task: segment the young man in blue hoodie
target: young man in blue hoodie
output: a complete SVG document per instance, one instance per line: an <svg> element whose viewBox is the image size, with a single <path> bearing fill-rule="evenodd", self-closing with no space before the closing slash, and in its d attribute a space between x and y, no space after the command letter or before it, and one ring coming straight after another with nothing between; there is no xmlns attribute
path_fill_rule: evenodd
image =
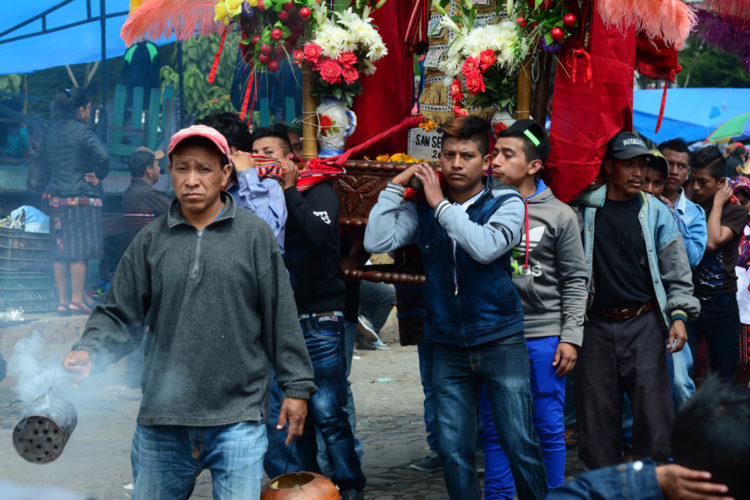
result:
<svg viewBox="0 0 750 500"><path fill-rule="evenodd" d="M527 119L515 122L511 127L500 132L493 151L492 175L503 183L517 188L526 205L527 216L520 244L513 249L511 260L514 284L521 298L524 314L524 326L531 368L531 388L534 401L533 422L543 450L549 489L564 484L566 452L563 421L566 375L573 370L583 338L583 326L587 295L587 272L577 216L570 207L558 200L539 177L550 148L546 132L536 121ZM514 498L514 486L508 461L497 441L497 433L492 420L492 410L487 399L482 397L480 407L484 421L485 451L485 499Z"/></svg>
<svg viewBox="0 0 750 500"><path fill-rule="evenodd" d="M528 355L523 330L523 313L520 300L511 279L510 250L519 242L524 212L523 203L515 189L490 191L483 181L483 173L490 165L487 122L476 117L462 117L444 125L440 164L445 190L434 170L426 165L415 165L398 174L380 194L378 201L371 211L365 235L365 249L379 254L416 242L422 253L426 278L424 293L427 312L424 337L434 345L432 383L436 398L438 438L446 485L451 499L476 500L481 498L475 462L476 412L481 384L485 384L496 424L500 430L499 440L508 455L520 499L544 498L548 491L541 449L533 429ZM424 201L404 201L402 193L414 176L424 187Z"/></svg>

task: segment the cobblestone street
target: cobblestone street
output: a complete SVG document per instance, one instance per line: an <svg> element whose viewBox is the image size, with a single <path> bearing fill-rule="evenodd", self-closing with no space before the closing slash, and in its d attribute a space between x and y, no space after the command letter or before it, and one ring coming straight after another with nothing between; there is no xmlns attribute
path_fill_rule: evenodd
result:
<svg viewBox="0 0 750 500"><path fill-rule="evenodd" d="M99 499L121 499L130 497L132 482L129 458L131 440L141 392L123 387L121 378L125 365L121 362L109 368L106 375L96 375L77 390L71 398L78 411L78 425L62 455L57 461L44 465L27 463L14 452L11 440L12 430L21 414L22 407L13 389L15 381L7 378L0 386L0 478L20 484L63 487ZM425 473L410 469L409 464L422 458L428 454L422 417L422 395L415 347L402 348L394 341L393 321L382 337L392 345L389 350L355 351L351 379L358 416L357 434L364 444L364 471L368 480L366 495L367 500L387 500L399 498L418 500L433 500L447 498L441 472ZM45 315L35 322L12 328L0 329L0 350L6 359L10 358L14 342L36 329L47 339L46 350L53 359L67 351L84 322L83 318L59 318ZM198 478L192 499L211 498L211 476L205 472ZM568 475L580 471L574 450L569 450Z"/></svg>

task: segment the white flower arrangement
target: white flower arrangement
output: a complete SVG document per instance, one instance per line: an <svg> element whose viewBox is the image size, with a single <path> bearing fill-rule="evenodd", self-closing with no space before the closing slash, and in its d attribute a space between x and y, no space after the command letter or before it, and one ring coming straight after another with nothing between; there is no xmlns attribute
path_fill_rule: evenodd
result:
<svg viewBox="0 0 750 500"><path fill-rule="evenodd" d="M520 33L516 24L508 20L467 30L460 27L448 16L444 16L441 21L441 25L453 31L456 35L437 67L445 74L446 85L450 85L453 79L460 74L463 63L469 57L478 57L480 53L490 49L496 54L497 59L496 64L507 73L511 73L518 69L529 49L528 44L525 39Z"/></svg>
<svg viewBox="0 0 750 500"><path fill-rule="evenodd" d="M316 6L314 14L316 22L316 27L313 33L312 42L321 46L324 55L332 59L337 59L342 52L354 52L364 54L371 64L387 55L388 51L379 34L372 24L372 18L368 17L364 19L350 8L342 12L330 12L322 2Z"/></svg>
<svg viewBox="0 0 750 500"><path fill-rule="evenodd" d="M388 51L380 35L373 25L369 14L370 10L367 5L359 12L351 8L340 11L330 11L323 2L314 7L312 17L312 39L306 43L300 57L301 61L310 65L313 71L313 87L312 95L317 96L331 95L344 100L351 106L352 99L362 91L360 80L360 74L372 75L376 70L375 62L387 55Z"/></svg>

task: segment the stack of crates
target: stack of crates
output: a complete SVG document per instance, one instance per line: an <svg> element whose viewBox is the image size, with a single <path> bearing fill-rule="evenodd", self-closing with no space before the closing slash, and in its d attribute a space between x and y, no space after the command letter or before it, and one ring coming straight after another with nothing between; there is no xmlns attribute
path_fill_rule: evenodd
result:
<svg viewBox="0 0 750 500"><path fill-rule="evenodd" d="M56 296L50 256L50 237L48 233L31 233L20 230L0 227L0 299L5 308L22 308L26 312L47 312L55 309L56 303Z"/></svg>

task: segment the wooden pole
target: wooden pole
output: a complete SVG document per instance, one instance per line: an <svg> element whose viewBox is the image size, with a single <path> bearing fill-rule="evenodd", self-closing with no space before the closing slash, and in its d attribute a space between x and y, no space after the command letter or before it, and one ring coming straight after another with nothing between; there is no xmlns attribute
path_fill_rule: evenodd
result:
<svg viewBox="0 0 750 500"><path fill-rule="evenodd" d="M553 61L552 55L542 51L540 59L540 75L536 84L534 96L533 116L537 122L544 126L546 121L547 105L550 78Z"/></svg>
<svg viewBox="0 0 750 500"><path fill-rule="evenodd" d="M311 95L312 85L312 69L307 65L303 65L302 69L303 89L302 114L302 149L303 159L307 160L318 157L316 101Z"/></svg>
<svg viewBox="0 0 750 500"><path fill-rule="evenodd" d="M517 104L515 116L516 120L526 119L530 117L531 101L531 79L530 75L531 69L531 58L527 58L522 67L518 75Z"/></svg>

